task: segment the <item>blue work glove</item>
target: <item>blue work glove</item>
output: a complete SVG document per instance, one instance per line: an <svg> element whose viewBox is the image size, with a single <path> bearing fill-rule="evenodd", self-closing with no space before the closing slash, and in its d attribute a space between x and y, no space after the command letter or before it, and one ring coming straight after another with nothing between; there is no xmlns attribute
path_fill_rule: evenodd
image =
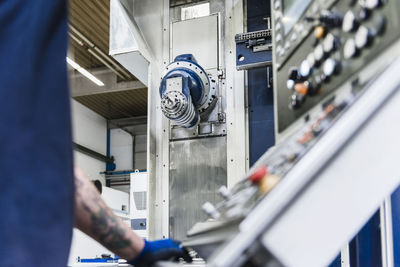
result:
<svg viewBox="0 0 400 267"><path fill-rule="evenodd" d="M145 240L145 245L143 249L139 255L134 259L128 263L137 267L149 267L158 261L165 261L176 260L179 258L183 258L187 262L192 262L192 258L189 255L186 249L180 246L180 242L174 240L168 239L163 239L165 240L149 241Z"/></svg>

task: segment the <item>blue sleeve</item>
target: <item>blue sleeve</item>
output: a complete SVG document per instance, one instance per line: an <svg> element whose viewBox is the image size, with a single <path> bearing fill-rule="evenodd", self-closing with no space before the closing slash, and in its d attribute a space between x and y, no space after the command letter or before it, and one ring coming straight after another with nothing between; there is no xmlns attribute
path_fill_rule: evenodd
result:
<svg viewBox="0 0 400 267"><path fill-rule="evenodd" d="M69 97L65 59L67 47L67 4L65 0L27 0L1 0L0 5L0 73L0 160L0 209L2 213L0 220L0 255L3 266L66 266L72 233L74 210L73 196L74 192L72 162L72 148Z"/></svg>

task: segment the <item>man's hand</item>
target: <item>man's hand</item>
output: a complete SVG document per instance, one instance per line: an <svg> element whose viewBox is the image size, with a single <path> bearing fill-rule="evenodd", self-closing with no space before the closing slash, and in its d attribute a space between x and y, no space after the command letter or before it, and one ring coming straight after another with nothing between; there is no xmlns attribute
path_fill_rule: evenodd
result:
<svg viewBox="0 0 400 267"><path fill-rule="evenodd" d="M164 260L173 260L180 257L184 258L187 262L191 262L191 259L184 248L180 247L179 242L168 239L150 242L142 239L137 235L119 218L108 208L92 183L79 168L75 168L75 183L76 227L122 258L127 260L136 267L150 266L157 261Z"/></svg>
<svg viewBox="0 0 400 267"><path fill-rule="evenodd" d="M130 260L139 255L139 253L143 250L145 241L137 235L118 217L109 209L92 183L79 168L75 168L75 179L76 227L97 241L105 247L119 256L124 259Z"/></svg>
<svg viewBox="0 0 400 267"><path fill-rule="evenodd" d="M128 263L137 267L145 267L152 266L155 262L160 261L175 260L179 258L183 258L187 262L191 262L192 260L185 249L180 246L180 242L174 240L169 239L159 240L150 242L145 240L145 244L144 248L141 252L136 258Z"/></svg>

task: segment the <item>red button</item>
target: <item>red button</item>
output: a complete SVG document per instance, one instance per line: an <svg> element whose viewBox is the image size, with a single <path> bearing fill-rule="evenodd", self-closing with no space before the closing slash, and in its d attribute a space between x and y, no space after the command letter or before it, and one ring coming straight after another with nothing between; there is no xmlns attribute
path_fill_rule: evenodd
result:
<svg viewBox="0 0 400 267"><path fill-rule="evenodd" d="M254 183L259 183L264 177L268 172L268 171L266 166L261 166L249 177L250 181Z"/></svg>

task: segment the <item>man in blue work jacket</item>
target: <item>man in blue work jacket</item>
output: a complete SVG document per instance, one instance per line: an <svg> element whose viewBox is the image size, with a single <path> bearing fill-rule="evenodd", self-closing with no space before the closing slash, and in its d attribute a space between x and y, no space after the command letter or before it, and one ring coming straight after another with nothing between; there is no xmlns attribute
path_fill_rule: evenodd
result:
<svg viewBox="0 0 400 267"><path fill-rule="evenodd" d="M0 210L2 214L0 221L0 266L40 266L51 267L66 266L69 252L73 227L75 226L95 239L109 249L136 266L150 266L155 261L185 256L184 250L173 240L145 241L136 235L108 209L91 183L79 169L73 170L69 91L67 86L66 63L67 39L67 0L0 0L0 7L0 180Z"/></svg>

